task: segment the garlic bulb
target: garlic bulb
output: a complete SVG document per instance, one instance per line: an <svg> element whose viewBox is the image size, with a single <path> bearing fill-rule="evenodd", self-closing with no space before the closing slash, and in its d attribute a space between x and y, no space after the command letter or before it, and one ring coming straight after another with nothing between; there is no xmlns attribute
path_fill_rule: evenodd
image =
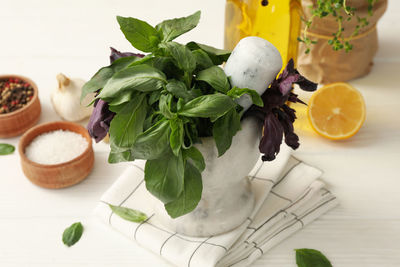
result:
<svg viewBox="0 0 400 267"><path fill-rule="evenodd" d="M92 106L88 107L87 106L93 99L94 95L90 94L85 97L82 102L80 101L81 91L82 88L85 83L85 81L81 79L70 79L63 74L59 73L56 78L58 82L58 87L53 92L51 96L53 107L59 116L68 121L80 121L90 116L92 112L93 108Z"/></svg>

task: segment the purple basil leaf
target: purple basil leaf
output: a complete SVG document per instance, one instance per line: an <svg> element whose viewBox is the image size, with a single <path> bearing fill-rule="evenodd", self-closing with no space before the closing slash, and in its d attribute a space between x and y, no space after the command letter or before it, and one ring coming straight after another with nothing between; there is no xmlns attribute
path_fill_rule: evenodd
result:
<svg viewBox="0 0 400 267"><path fill-rule="evenodd" d="M285 143L293 149L297 149L299 146L299 140L298 136L294 133L294 128L293 124L296 118L295 110L291 108L286 105L282 106L282 111L280 114L279 119L283 128L285 137Z"/></svg>
<svg viewBox="0 0 400 267"><path fill-rule="evenodd" d="M293 60L291 59L281 74L271 83L270 87L266 90L262 96L264 107L262 108L253 107L248 110L249 114L257 117L258 118L264 116L264 129L262 138L259 146L260 152L264 154L262 158L263 161L269 161L274 159L279 152L283 137L285 137L285 143L293 149L297 149L299 146L299 138L294 132L293 124L296 118L295 110L286 105L286 101L305 104L304 102L299 99L297 95L292 92L293 84L298 84L302 90L313 91L317 89L317 84L310 81L303 76L295 69Z"/></svg>
<svg viewBox="0 0 400 267"><path fill-rule="evenodd" d="M290 74L281 81L279 85L279 89L282 94L283 95L287 95L292 89L292 85L297 82L300 76L299 74Z"/></svg>
<svg viewBox="0 0 400 267"><path fill-rule="evenodd" d="M318 88L317 87L318 84L311 81L302 76L300 76L299 80L296 82L300 87L302 89L305 91L314 91Z"/></svg>
<svg viewBox="0 0 400 267"><path fill-rule="evenodd" d="M295 94L292 92L291 91L288 98L288 102L289 101L293 103L300 103L306 105L308 105L300 99L299 99L297 94Z"/></svg>
<svg viewBox="0 0 400 267"><path fill-rule="evenodd" d="M277 108L285 104L288 99L288 96L283 96L277 87L270 87L262 96L264 106L263 108L265 112L270 112L272 109Z"/></svg>
<svg viewBox="0 0 400 267"><path fill-rule="evenodd" d="M301 87L300 88L306 91L315 91L317 88L317 84L310 81L300 74L294 67L294 63L293 59L290 59L287 65L283 71L278 78L272 83L271 87L279 87L280 92L284 95L288 94L292 89L292 84L297 84Z"/></svg>
<svg viewBox="0 0 400 267"><path fill-rule="evenodd" d="M284 118L288 118L291 123L292 121L292 124L295 120L297 118L295 113L296 111L288 106L286 105L284 105L281 107L284 113Z"/></svg>
<svg viewBox="0 0 400 267"><path fill-rule="evenodd" d="M94 109L91 115L89 122L87 126L88 131L92 138L94 138L96 142L100 142L107 134L110 126L111 121L113 118L115 114L108 109L108 103L100 99L96 101L94 105Z"/></svg>
<svg viewBox="0 0 400 267"><path fill-rule="evenodd" d="M282 142L283 134L283 128L277 117L272 112L267 114L265 118L264 125L263 136L260 142L259 148L260 152L264 154L262 157L262 161L273 161L280 150L280 146Z"/></svg>
<svg viewBox="0 0 400 267"><path fill-rule="evenodd" d="M111 47L110 46L111 52L110 59L110 63L112 63L116 60L120 58L125 57L133 56L142 58L146 55L143 54L127 52L121 52Z"/></svg>

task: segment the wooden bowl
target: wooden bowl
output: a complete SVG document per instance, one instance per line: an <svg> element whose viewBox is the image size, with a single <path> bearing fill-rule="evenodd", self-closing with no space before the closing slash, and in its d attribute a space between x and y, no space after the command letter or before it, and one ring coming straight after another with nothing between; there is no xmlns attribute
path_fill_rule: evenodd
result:
<svg viewBox="0 0 400 267"><path fill-rule="evenodd" d="M33 81L28 78L22 76L16 75L0 75L0 79L17 78L22 80L28 83L33 87L34 91L33 97L27 104L27 105L13 112L4 114L0 114L0 138L7 138L17 136L23 133L29 129L37 123L39 119L41 112L41 108L39 99L38 94L38 90L37 86Z"/></svg>
<svg viewBox="0 0 400 267"><path fill-rule="evenodd" d="M23 172L28 179L35 184L47 188L62 188L71 186L80 182L88 176L92 170L94 163L94 154L92 146L92 140L87 130L79 124L63 121L58 121L39 125L38 125L26 132L21 138L18 147ZM58 164L50 165L39 164L28 159L25 153L25 149L31 142L34 138L41 134L56 130L68 130L82 135L88 141L88 147L81 155L67 162Z"/></svg>

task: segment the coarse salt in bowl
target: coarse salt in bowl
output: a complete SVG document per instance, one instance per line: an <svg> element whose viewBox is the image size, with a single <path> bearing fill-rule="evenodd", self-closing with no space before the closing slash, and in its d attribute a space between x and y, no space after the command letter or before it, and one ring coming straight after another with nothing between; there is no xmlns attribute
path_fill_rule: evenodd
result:
<svg viewBox="0 0 400 267"><path fill-rule="evenodd" d="M58 130L50 132L44 133L36 137L25 149L25 155L32 161L41 164L51 165L56 164L67 162L77 157L83 153L86 149L88 145L87 140L81 135L77 133L65 130Z"/></svg>
<svg viewBox="0 0 400 267"><path fill-rule="evenodd" d="M37 185L48 188L61 188L70 186L79 183L89 175L92 170L94 163L94 154L92 146L92 140L87 130L79 124L65 121L58 121L39 125L31 129L23 135L20 140L18 148L21 160L22 169L26 177L32 182Z"/></svg>

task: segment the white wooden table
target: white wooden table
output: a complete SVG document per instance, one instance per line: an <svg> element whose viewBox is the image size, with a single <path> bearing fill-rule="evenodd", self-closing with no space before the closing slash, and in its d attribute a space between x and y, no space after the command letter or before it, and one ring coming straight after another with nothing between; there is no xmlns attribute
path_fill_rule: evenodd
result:
<svg viewBox="0 0 400 267"><path fill-rule="evenodd" d="M294 249L305 247L322 250L337 267L400 266L400 84L400 22L400 1L391 0L389 4L389 9L379 24L380 48L375 60L375 66L369 76L350 82L364 94L367 106L367 119L363 128L354 138L343 142L334 142L323 139L306 129L300 129L301 147L295 154L299 158L324 170L324 179L341 201L341 206L318 220L264 255L253 266L295 266ZM108 64L108 47L113 46L121 50L131 50L130 46L120 31L115 19L116 15L138 17L155 24L163 19L187 15L199 9L203 12L200 27L178 40L184 42L194 40L220 47L223 41L224 1L207 0L197 1L162 0L144 1L120 0L72 0L12 1L0 0L0 73L15 73L31 77L39 86L43 112L40 122L46 122L60 119L54 113L49 101L50 93L56 86L55 76L59 71L71 76L88 79L100 67ZM171 266L164 261L92 219L91 213L101 195L115 180L127 165L110 165L106 164L107 146L103 144L95 144L96 158L94 171L84 182L71 188L59 190L46 190L31 184L24 176L20 168L18 153L0 157L0 266ZM63 229L76 221L82 221L86 229L81 241L71 248L65 247L60 240ZM0 141L17 145L19 137Z"/></svg>

